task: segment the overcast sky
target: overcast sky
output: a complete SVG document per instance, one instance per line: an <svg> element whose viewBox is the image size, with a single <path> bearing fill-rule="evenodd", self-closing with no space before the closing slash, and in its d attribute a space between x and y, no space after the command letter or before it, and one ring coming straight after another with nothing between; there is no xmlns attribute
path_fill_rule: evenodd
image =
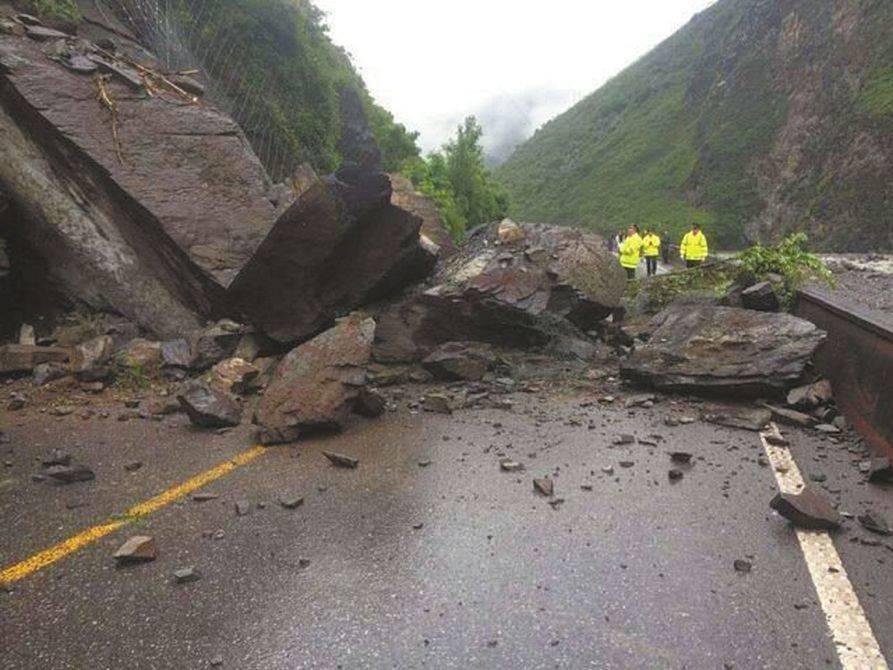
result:
<svg viewBox="0 0 893 670"><path fill-rule="evenodd" d="M551 0L535 2L516 0L314 0L327 14L333 40L348 50L375 98L407 126L421 132L420 142L426 151L439 147L452 134L456 125L468 114L476 114L485 127L485 147L498 154L528 136L543 123L588 94L685 24L694 14L712 4L715 0Z"/></svg>

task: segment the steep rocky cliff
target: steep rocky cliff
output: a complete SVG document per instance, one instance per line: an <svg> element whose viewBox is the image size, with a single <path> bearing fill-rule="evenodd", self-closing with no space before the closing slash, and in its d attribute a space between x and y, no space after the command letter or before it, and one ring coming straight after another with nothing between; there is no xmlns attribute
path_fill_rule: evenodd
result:
<svg viewBox="0 0 893 670"><path fill-rule="evenodd" d="M677 235L692 220L700 221L717 241L726 246L776 238L801 229L822 249L851 250L893 250L893 4L887 0L719 0L661 45L576 106L542 127L497 173L511 193L517 217L582 224L605 232L636 223L671 229Z"/></svg>

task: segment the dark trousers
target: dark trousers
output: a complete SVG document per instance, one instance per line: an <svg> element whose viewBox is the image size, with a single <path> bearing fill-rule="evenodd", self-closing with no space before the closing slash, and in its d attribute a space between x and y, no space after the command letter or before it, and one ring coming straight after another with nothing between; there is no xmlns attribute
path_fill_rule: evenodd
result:
<svg viewBox="0 0 893 670"><path fill-rule="evenodd" d="M669 245L664 245L661 252L662 254L662 260L665 265L669 263L670 250Z"/></svg>
<svg viewBox="0 0 893 670"><path fill-rule="evenodd" d="M658 258L656 257L646 257L647 276L652 276L656 275L657 271L658 262Z"/></svg>
<svg viewBox="0 0 893 670"><path fill-rule="evenodd" d="M626 271L628 280L631 280L635 279L636 272L636 268L624 268Z"/></svg>
<svg viewBox="0 0 893 670"><path fill-rule="evenodd" d="M698 267L704 262L701 260L686 260L686 267L689 268L693 268Z"/></svg>

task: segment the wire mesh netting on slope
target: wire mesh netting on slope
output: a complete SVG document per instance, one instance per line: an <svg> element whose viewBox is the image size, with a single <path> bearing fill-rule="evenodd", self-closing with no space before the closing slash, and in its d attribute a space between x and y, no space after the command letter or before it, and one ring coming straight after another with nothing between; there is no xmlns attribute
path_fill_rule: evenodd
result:
<svg viewBox="0 0 893 670"><path fill-rule="evenodd" d="M335 89L339 71L349 71L349 60L324 37L325 28L312 5L283 0L93 0L99 14L124 22L154 54L163 68L169 72L199 72L205 86L207 98L237 121L273 181L289 179L301 163L309 162L322 169L331 168L335 149L331 129L337 123L338 107Z"/></svg>

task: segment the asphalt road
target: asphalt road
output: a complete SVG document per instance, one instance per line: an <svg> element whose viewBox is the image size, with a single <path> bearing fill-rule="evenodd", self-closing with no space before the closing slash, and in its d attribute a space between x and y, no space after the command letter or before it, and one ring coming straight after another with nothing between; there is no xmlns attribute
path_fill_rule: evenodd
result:
<svg viewBox="0 0 893 670"><path fill-rule="evenodd" d="M0 665L5 669L199 668L274 669L321 668L837 668L838 657L793 529L767 508L777 488L772 470L757 462L763 451L757 434L698 423L669 428L664 416L697 415L698 405L664 398L652 409L593 404L584 393L517 394L514 410L467 410L448 416L398 411L373 422L359 421L342 435L273 450L202 489L220 496L206 503L184 499L92 544L0 592ZM58 418L28 410L1 418L11 442L0 447L5 466L0 473L0 569L104 520L252 446L248 427L222 435L194 432L180 416L161 422ZM860 544L867 534L852 521L834 540L884 653L893 660L893 543ZM803 475L818 475L844 509L860 512L868 506L891 515L893 491L863 485L854 463L861 458L853 445L786 430ZM97 481L56 488L29 480L39 457L58 445L95 469ZM116 568L111 555L127 536L152 534L160 550L156 561L130 568ZM668 453L678 449L696 454L682 481L670 484ZM360 457L357 470L336 469L322 455L324 449ZM558 506L533 492L532 477L553 477ZM193 565L203 578L193 584L174 584L172 572ZM503 454L525 465L524 472L502 472L498 463ZM613 439L624 432L653 443L616 446ZM283 509L277 501L298 494L306 500L297 510ZM751 573L735 572L735 559L752 561ZM238 501L250 501L250 515L236 515ZM124 466L138 459L145 465L132 474Z"/></svg>

